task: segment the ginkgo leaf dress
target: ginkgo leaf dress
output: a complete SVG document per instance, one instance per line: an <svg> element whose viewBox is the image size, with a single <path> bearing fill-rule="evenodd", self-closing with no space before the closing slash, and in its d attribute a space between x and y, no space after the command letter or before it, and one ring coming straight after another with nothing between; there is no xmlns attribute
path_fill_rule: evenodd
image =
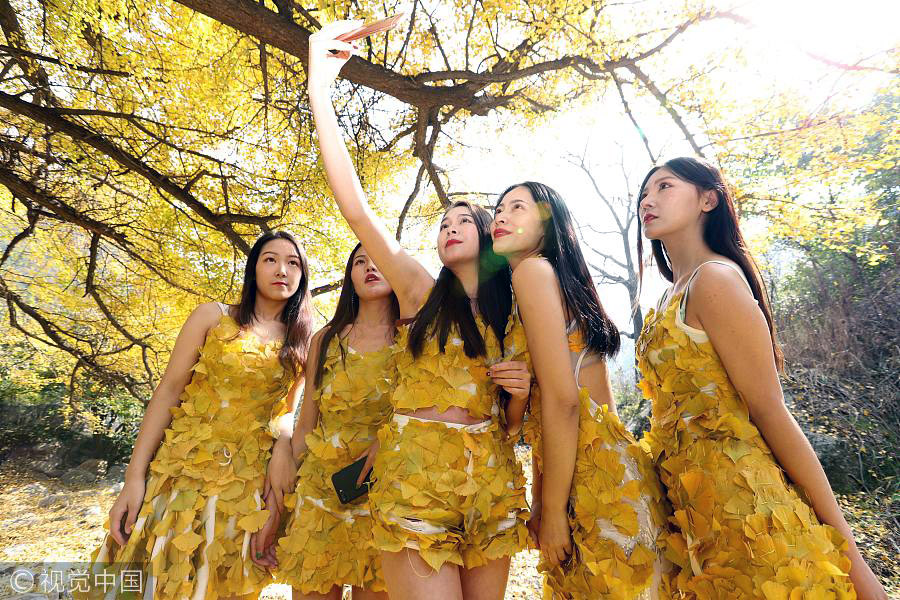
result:
<svg viewBox="0 0 900 600"><path fill-rule="evenodd" d="M143 505L125 546L118 546L109 534L91 557L93 573L111 572L124 567L143 570L143 589L156 600L212 599L231 596L256 598L264 586L273 582L272 576L252 562L249 551L251 533L260 530L268 517L261 495L277 417L287 412L286 396L293 379L279 361L280 340L264 343L252 332L243 332L222 304L223 315L217 325L209 331L190 380L181 396L179 405L171 409L172 417L161 444L149 466ZM116 589L95 589L89 597L115 597Z"/></svg>
<svg viewBox="0 0 900 600"><path fill-rule="evenodd" d="M574 551L570 562L551 569L542 561L538 568L544 575L544 598L548 600L576 599L637 600L668 598L670 565L658 545L665 527L666 510L663 490L653 469L649 454L634 439L615 414L593 400L586 387L580 387L579 401L580 409L576 459L569 501L569 517ZM524 434L533 449L534 460L542 467L541 418L541 392L537 389L532 392ZM505 341L510 360L524 361L533 370L524 327L516 309L512 328ZM572 323L567 334L576 382L581 366L601 358L587 354L582 336Z"/></svg>
<svg viewBox="0 0 900 600"><path fill-rule="evenodd" d="M849 558L843 553L847 543L833 527L821 524L800 490L791 485L750 416L748 407L735 388L705 331L684 324L685 295L679 292L661 310L649 310L636 348L642 379L639 385L652 404L651 428L645 437L674 512L671 521L674 527L666 542L667 556L682 568L675 582L681 597L703 599L841 599L856 598L849 577Z"/></svg>
<svg viewBox="0 0 900 600"><path fill-rule="evenodd" d="M377 434L381 443L373 468L374 483L369 495L374 523L374 544L380 550L394 552L407 548L416 549L425 561L437 571L446 562L470 568L484 565L487 561L513 555L527 545L525 478L513 452L513 444L501 429L498 390L487 374L488 365L501 359L499 343L490 327L479 316L475 319L487 345L487 357L466 357L458 332L452 330L442 353L435 335L426 340L421 356L415 358L408 349L409 323L402 324L398 329L395 384L391 397L394 416ZM442 411L460 406L482 422L470 425L416 418L401 413L429 407Z"/></svg>
<svg viewBox="0 0 900 600"><path fill-rule="evenodd" d="M317 402L320 420L314 430L306 436L308 450L299 469L296 493L286 498L286 505L291 511L284 536L279 540L277 554L279 565L277 578L303 593L326 593L335 585L351 585L375 591L385 590L378 551L372 545L373 525L368 506L368 499L365 495L347 504L340 503L331 481L331 475L355 461L376 439L377 431L391 415L390 392L392 384L391 360L394 347L389 346L377 351L359 353L334 335L327 350L321 384L310 401Z"/></svg>

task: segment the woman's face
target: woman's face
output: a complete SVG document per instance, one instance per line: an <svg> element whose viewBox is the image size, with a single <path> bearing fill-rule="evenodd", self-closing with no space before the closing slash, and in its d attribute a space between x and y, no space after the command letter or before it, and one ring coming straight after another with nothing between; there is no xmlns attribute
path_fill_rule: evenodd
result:
<svg viewBox="0 0 900 600"><path fill-rule="evenodd" d="M544 230L544 221L542 207L535 202L529 189L524 186L519 186L506 193L496 207L494 217L490 227L494 251L498 254L508 257L522 256L539 252L543 246Z"/></svg>
<svg viewBox="0 0 900 600"><path fill-rule="evenodd" d="M478 260L480 251L479 232L470 208L466 206L456 206L446 212L440 223L437 242L439 257L444 266L451 268L455 265Z"/></svg>
<svg viewBox="0 0 900 600"><path fill-rule="evenodd" d="M286 301L297 292L303 276L301 259L294 244L285 239L276 238L263 245L255 269L257 291L266 298L277 301Z"/></svg>
<svg viewBox="0 0 900 600"><path fill-rule="evenodd" d="M380 272L361 245L354 254L351 265L351 279L354 290L362 301L379 299L388 296L393 292L390 285Z"/></svg>
<svg viewBox="0 0 900 600"><path fill-rule="evenodd" d="M645 235L648 239L661 239L671 234L699 224L704 214L712 210L717 205L717 198L714 192L710 191L703 192L695 185L679 178L670 170L664 167L654 172L642 190L642 196L639 203L639 211Z"/></svg>

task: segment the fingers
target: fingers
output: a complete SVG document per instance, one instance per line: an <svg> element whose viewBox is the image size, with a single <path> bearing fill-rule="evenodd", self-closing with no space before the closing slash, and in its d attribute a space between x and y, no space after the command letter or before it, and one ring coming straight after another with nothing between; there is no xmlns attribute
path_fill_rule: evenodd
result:
<svg viewBox="0 0 900 600"><path fill-rule="evenodd" d="M139 505L133 505L128 507L127 515L125 520L125 524L124 533L128 536L132 533L133 527L137 517L139 510Z"/></svg>
<svg viewBox="0 0 900 600"><path fill-rule="evenodd" d="M123 509L117 504L112 507L109 514L110 524L110 534L119 546L123 546L126 540L121 530L122 526Z"/></svg>
<svg viewBox="0 0 900 600"><path fill-rule="evenodd" d="M262 553L258 549L259 532L254 532L251 534L250 545L250 553L252 561L259 566L266 567L261 561Z"/></svg>
<svg viewBox="0 0 900 600"><path fill-rule="evenodd" d="M363 467L357 480L356 485L358 487L362 485L367 475L372 468L375 456L375 452L370 452L368 457Z"/></svg>
<svg viewBox="0 0 900 600"><path fill-rule="evenodd" d="M528 371L527 363L520 361L506 361L502 362L499 362L492 365L489 370L492 374L494 373L506 371L522 371L527 373Z"/></svg>
<svg viewBox="0 0 900 600"><path fill-rule="evenodd" d="M530 388L530 384L528 380L524 380L519 378L512 378L505 377L501 378L493 378L494 383L503 387L510 391L513 389L521 389L526 390Z"/></svg>
<svg viewBox="0 0 900 600"><path fill-rule="evenodd" d="M333 39L351 32L363 26L364 20L338 20L324 26L319 30L310 36L310 40Z"/></svg>

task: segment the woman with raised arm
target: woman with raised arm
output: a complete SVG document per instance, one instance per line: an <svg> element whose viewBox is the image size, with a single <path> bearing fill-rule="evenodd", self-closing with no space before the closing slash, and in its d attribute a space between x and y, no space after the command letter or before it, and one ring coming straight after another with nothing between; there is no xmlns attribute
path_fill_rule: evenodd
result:
<svg viewBox="0 0 900 600"><path fill-rule="evenodd" d="M365 495L345 504L339 501L330 477L366 454L376 439L377 432L390 416L391 361L394 332L399 313L396 296L361 244L357 244L347 262L341 292L334 315L326 326L313 336L306 373L304 398L292 438L285 444L277 443L268 471L277 500L289 492L287 507L292 510L288 518L285 535L274 544L280 520L273 517L256 536L265 556L255 562L276 569L276 579L292 586L294 599L340 600L344 586L351 586L353 600L387 600L378 551L372 547L373 525Z"/></svg>
<svg viewBox="0 0 900 600"><path fill-rule="evenodd" d="M678 525L667 545L681 569L676 581L678 591L690 598L854 598L884 599L886 593L860 555L814 451L786 407L778 376L782 359L776 340L774 324L762 280L740 232L729 188L718 169L701 158L677 158L649 171L639 191L639 216L661 275L673 284L655 310L649 310L636 348L645 396L652 401L651 431L646 435L674 512L673 524ZM638 254L643 249L638 229Z"/></svg>
<svg viewBox="0 0 900 600"><path fill-rule="evenodd" d="M605 362L619 350L619 331L603 309L576 237L572 219L563 199L552 188L532 181L508 187L499 198L491 228L495 251L509 259L517 307L515 324L507 337L508 355L533 363L541 394L533 394L526 436L533 448L534 477L531 530L536 533L542 558L539 568L545 575L546 599L654 599L666 597L668 564L656 545L666 518L662 490L649 458L618 419Z"/></svg>
<svg viewBox="0 0 900 600"><path fill-rule="evenodd" d="M394 416L379 433L380 449L375 456L370 503L375 524L375 544L382 552L382 564L390 599L503 598L510 559L526 543L524 478L501 424L498 385L502 385L516 401L529 392L530 376L521 365L499 362L511 305L511 290L507 266L491 252L488 211L463 201L452 204L442 217L436 247L443 267L436 280L402 248L369 207L342 138L329 96L331 84L355 47L334 38L356 27L355 23L341 22L328 25L310 38L308 89L328 181L343 215L396 293L402 322L398 329L395 386L391 399ZM488 369L498 372L494 383Z"/></svg>
<svg viewBox="0 0 900 600"><path fill-rule="evenodd" d="M262 502L273 503L264 493L266 465L275 437L290 437L293 412L286 403L296 404L309 344L311 325L309 281L306 257L295 239L286 232L267 232L254 243L246 262L240 304L233 306L217 303L202 304L191 313L177 338L165 372L147 407L126 473L124 487L109 513L109 534L92 557L92 573L141 568L143 589L156 600L255 597L273 580L266 570L255 565L248 554L252 534L262 527L269 515ZM83 597L104 597L113 590L96 587Z"/></svg>

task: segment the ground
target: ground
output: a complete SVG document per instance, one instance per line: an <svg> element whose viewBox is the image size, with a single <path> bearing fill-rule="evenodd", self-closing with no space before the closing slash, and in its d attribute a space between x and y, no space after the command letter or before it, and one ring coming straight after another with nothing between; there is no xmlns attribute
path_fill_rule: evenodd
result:
<svg viewBox="0 0 900 600"><path fill-rule="evenodd" d="M83 561L100 543L104 535L103 524L116 495L116 488L108 483L70 485L16 465L14 461L5 461L0 468L0 562ZM897 545L900 541L891 516L886 516L878 498L858 494L839 496L839 500L869 563L887 585L890 597L900 599L900 550ZM514 557L506 600L540 599L540 578L536 572L537 552L523 552ZM267 600L277 600L290 598L285 586L269 586L261 597ZM44 498L44 507L37 505Z"/></svg>

